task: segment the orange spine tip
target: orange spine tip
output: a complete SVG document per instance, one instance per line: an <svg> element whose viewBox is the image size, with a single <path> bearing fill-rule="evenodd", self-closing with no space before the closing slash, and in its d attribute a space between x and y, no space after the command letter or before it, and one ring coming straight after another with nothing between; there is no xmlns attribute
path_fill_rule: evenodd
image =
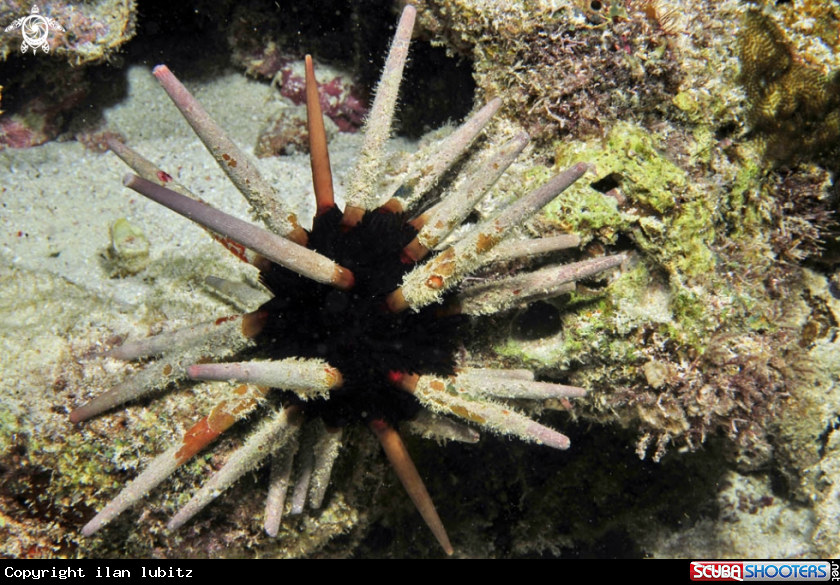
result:
<svg viewBox="0 0 840 585"><path fill-rule="evenodd" d="M346 205L340 225L345 232L356 226L361 220L365 213L364 208Z"/></svg>
<svg viewBox="0 0 840 585"><path fill-rule="evenodd" d="M252 339L259 335L263 329L268 319L268 313L261 311L249 313L243 316L241 327L242 335L247 338Z"/></svg>
<svg viewBox="0 0 840 585"><path fill-rule="evenodd" d="M411 262L417 262L424 258L429 253L429 249L422 244L416 236L410 243L403 248L401 257L407 258Z"/></svg>
<svg viewBox="0 0 840 585"><path fill-rule="evenodd" d="M378 208L378 211L384 213L402 213L404 210L402 203L396 198L391 198Z"/></svg>
<svg viewBox="0 0 840 585"><path fill-rule="evenodd" d="M388 310L393 313L400 313L409 307L409 306L400 287L388 295L386 302Z"/></svg>
<svg viewBox="0 0 840 585"><path fill-rule="evenodd" d="M331 284L336 288L343 290L351 290L355 284L355 276L350 270L339 266L336 266Z"/></svg>
<svg viewBox="0 0 840 585"><path fill-rule="evenodd" d="M344 381L343 377L340 371L336 368L329 367L324 370L327 377L327 384L332 388L339 388L343 385Z"/></svg>
<svg viewBox="0 0 840 585"><path fill-rule="evenodd" d="M314 68L311 56L306 54L305 61L305 81L307 120L310 150L310 159L316 203L316 216L320 216L334 207L334 193L326 134L317 83L314 72Z"/></svg>
<svg viewBox="0 0 840 585"><path fill-rule="evenodd" d="M407 223L419 231L422 229L429 219L429 213L424 213L419 216L413 219L408 221Z"/></svg>
<svg viewBox="0 0 840 585"><path fill-rule="evenodd" d="M371 428L382 446L388 459L406 491L435 537L448 556L454 552L447 534L429 494L399 434L391 425L381 420L375 420L370 423Z"/></svg>
<svg viewBox="0 0 840 585"><path fill-rule="evenodd" d="M299 226L295 226L288 232L283 236L287 239L293 242L302 246L306 246L308 242L308 232L303 228Z"/></svg>
<svg viewBox="0 0 840 585"><path fill-rule="evenodd" d="M390 382L397 387L410 393L413 393L416 388L420 376L416 374L410 374L405 372L391 371L388 376Z"/></svg>

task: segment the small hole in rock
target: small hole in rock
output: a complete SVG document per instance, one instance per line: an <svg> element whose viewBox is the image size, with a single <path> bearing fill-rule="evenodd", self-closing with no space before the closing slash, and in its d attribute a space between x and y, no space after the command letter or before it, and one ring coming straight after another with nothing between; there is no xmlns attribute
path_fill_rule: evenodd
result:
<svg viewBox="0 0 840 585"><path fill-rule="evenodd" d="M557 334L561 328L561 323L559 310L554 306L541 300L532 304L515 319L513 330L514 335L518 338L528 340L533 340L545 338Z"/></svg>
<svg viewBox="0 0 840 585"><path fill-rule="evenodd" d="M729 122L722 125L716 129L715 134L715 138L718 140L722 140L731 136L737 129L737 125L733 122Z"/></svg>
<svg viewBox="0 0 840 585"><path fill-rule="evenodd" d="M619 173L610 173L610 174L590 184L592 188L602 193L606 193L620 186L622 177Z"/></svg>

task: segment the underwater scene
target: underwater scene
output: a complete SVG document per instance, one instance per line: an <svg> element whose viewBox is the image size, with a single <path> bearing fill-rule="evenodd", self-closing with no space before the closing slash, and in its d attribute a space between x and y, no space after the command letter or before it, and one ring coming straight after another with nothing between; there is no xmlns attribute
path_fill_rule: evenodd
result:
<svg viewBox="0 0 840 585"><path fill-rule="evenodd" d="M840 557L840 186L840 0L273 0L162 2L156 0L0 1L0 558L628 558L811 559Z"/></svg>

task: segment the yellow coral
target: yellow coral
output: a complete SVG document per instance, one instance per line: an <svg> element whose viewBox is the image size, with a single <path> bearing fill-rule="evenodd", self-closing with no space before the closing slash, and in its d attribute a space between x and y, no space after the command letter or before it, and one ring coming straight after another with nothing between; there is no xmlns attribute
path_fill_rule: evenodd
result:
<svg viewBox="0 0 840 585"><path fill-rule="evenodd" d="M793 2L784 3L779 6L785 25L788 29L796 29L803 30L818 37L827 45L835 49L840 47L840 7L835 3L828 2L824 0L797 0Z"/></svg>
<svg viewBox="0 0 840 585"><path fill-rule="evenodd" d="M744 23L738 39L742 69L741 82L746 91L749 102L749 114L752 130L766 139L767 153L773 159L788 160L799 156L808 157L840 141L840 98L837 91L840 75L826 76L797 59L784 32L770 17L754 9L746 13Z"/></svg>

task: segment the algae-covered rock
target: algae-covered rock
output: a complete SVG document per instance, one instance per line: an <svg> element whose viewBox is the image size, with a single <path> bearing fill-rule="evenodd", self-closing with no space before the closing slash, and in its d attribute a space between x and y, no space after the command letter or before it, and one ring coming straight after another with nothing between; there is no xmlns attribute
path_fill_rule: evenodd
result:
<svg viewBox="0 0 840 585"><path fill-rule="evenodd" d="M508 114L527 125L538 115L546 120L529 126L535 135L551 142L536 149L548 153L556 171L581 160L592 164L591 181L578 183L544 210L539 230L577 233L595 254L602 246L631 246L638 254L620 279L604 290L579 291L568 300L559 333L540 340L505 338L494 346L504 357L518 359L558 376L571 370L571 380L591 389L586 415L601 420L612 419L640 430L638 451L643 456L652 443L658 460L672 443L695 449L716 432L730 437L741 451L731 460L749 468L773 461L774 417L792 405L786 400L814 383L803 360L821 370L827 365L807 357L802 349L825 335L826 327L807 324L816 307L802 283L800 271L789 264L819 253L816 241L830 233L832 185L824 182L823 170L805 165L778 170L766 155L764 141L752 139L750 92L742 87L750 66L738 44L756 17L746 6L734 2L676 5L666 1L626 6L604 1L595 15L592 3L572 2L527 4L488 6L479 1L465 0L445 3L427 2L420 19L454 51L473 56L480 88L489 94L505 96ZM597 49L585 41L597 33L601 42L613 39L614 55L601 57L596 71L610 79L588 77ZM779 44L784 55L800 50L812 61L820 53L817 44L803 42L802 26L797 24L792 48ZM792 9L767 7L774 22L790 22ZM526 185L548 177L549 170L521 176ZM835 57L829 56L822 68L830 71ZM544 59L557 71L540 68ZM552 39L552 48L536 38Z"/></svg>
<svg viewBox="0 0 840 585"><path fill-rule="evenodd" d="M235 490L226 511L234 531L219 526L201 535L166 533L165 522L185 500L160 493L145 500L146 513L139 529L135 519L116 524L106 537L84 538L80 527L124 485L126 479L177 438L178 429L188 427L218 400L214 393L197 390L164 396L153 410L138 404L114 416L106 416L80 427L70 424L67 414L80 396L99 393L114 385L133 368L93 356L107 344L119 342L124 335L142 338L159 315L147 315L147 307L122 307L55 276L16 269L0 262L0 346L7 357L2 385L4 400L0 406L0 468L4 472L0 489L0 525L2 554L12 557L107 556L118 554L135 557L162 556L299 556L323 548L331 539L368 520L356 507L365 494L350 496L357 504L351 504L341 495L330 499L318 515L301 517L298 522L286 522L279 538L254 545L242 528L262 514L261 488L252 482ZM206 479L218 460L208 455L189 463L173 481L185 491ZM234 448L243 437L241 433L220 446L224 452ZM355 460L372 455L358 452ZM343 492L353 493L352 483Z"/></svg>
<svg viewBox="0 0 840 585"><path fill-rule="evenodd" d="M63 27L63 31L52 27L48 32L49 53L65 60L74 67L99 62L109 57L122 45L134 36L136 20L136 3L132 0L98 0L91 2L51 2L42 6L43 12L38 13L41 17L52 19ZM3 0L0 4L0 25L6 28L19 19L30 15L30 5L12 0ZM22 38L19 26L15 31L9 31L0 37L0 62L8 59L11 53L21 51ZM42 26L39 21L32 26Z"/></svg>
<svg viewBox="0 0 840 585"><path fill-rule="evenodd" d="M614 121L628 116L643 117L654 111L668 110L679 85L679 72L672 48L662 29L649 22L647 14L637 7L629 9L619 2L545 1L494 2L487 0L421 0L418 21L450 49L473 58L476 82L483 93L505 96L505 109L538 138L546 138L552 135L586 136L608 131Z"/></svg>
<svg viewBox="0 0 840 585"><path fill-rule="evenodd" d="M671 534L662 533L642 535L655 558L730 558L747 559L770 558L819 558L823 553L811 542L816 519L812 510L793 505L774 495L769 478L727 472L719 481L720 488L717 495L718 517L701 520L689 529Z"/></svg>

